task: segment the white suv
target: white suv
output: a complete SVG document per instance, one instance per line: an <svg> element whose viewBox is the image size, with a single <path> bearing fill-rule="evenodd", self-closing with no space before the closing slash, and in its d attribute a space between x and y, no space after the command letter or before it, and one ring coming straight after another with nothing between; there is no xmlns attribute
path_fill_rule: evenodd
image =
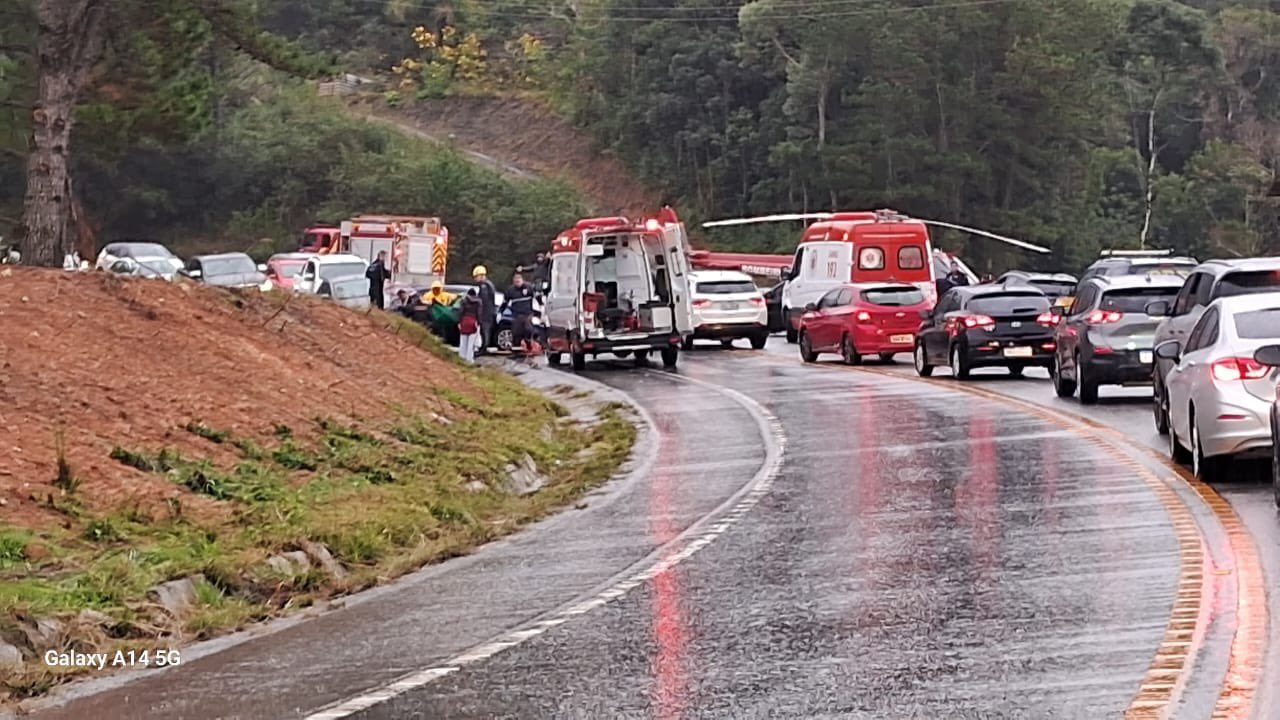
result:
<svg viewBox="0 0 1280 720"><path fill-rule="evenodd" d="M684 349L691 349L695 339L718 339L727 348L736 338L748 338L754 349L764 349L768 336L768 316L764 297L750 276L740 272L724 271L696 271L690 273L693 325L693 334L684 339Z"/></svg>

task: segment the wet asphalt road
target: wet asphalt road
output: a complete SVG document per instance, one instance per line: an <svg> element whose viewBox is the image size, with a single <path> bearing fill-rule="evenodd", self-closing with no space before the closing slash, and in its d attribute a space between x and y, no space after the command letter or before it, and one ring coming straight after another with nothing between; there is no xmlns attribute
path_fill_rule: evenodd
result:
<svg viewBox="0 0 1280 720"><path fill-rule="evenodd" d="M569 511L520 535L355 601L347 608L44 713L38 717L295 718L427 668L460 667L357 714L365 718L529 718L1116 717L1131 702L1165 632L1178 580L1179 551L1165 509L1149 489L1104 451L1043 418L918 382L803 366L777 337L765 353L704 351L682 362L684 381L659 372L595 363L588 376L624 391L647 410L656 428L651 466L591 498L586 509ZM481 660L456 664L471 648L597 594L627 573L665 559L665 568L624 593ZM735 514L732 503L768 463L762 418L773 416L786 439L781 468L756 506ZM694 554L681 553L681 533L700 521L718 533ZM989 383L1046 403L1052 395L1046 382ZM1178 717L1207 717L1212 698L1190 694ZM1101 421L1106 411L1146 412L1146 406L1108 404L1097 409ZM1270 571L1280 553L1262 548ZM717 389L734 388L750 401Z"/></svg>

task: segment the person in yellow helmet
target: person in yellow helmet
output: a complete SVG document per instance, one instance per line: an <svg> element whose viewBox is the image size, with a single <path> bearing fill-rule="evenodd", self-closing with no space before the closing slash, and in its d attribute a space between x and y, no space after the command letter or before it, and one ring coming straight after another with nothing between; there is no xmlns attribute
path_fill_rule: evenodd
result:
<svg viewBox="0 0 1280 720"><path fill-rule="evenodd" d="M445 290L442 282L437 280L433 282L428 293L421 297L424 304L440 302L446 305L451 305L457 299L456 295Z"/></svg>
<svg viewBox="0 0 1280 720"><path fill-rule="evenodd" d="M494 337L493 328L497 318L496 288L487 276L487 268L483 265L476 265L473 270L473 280L476 284L481 307L480 318L480 340L477 355L486 354L487 348Z"/></svg>

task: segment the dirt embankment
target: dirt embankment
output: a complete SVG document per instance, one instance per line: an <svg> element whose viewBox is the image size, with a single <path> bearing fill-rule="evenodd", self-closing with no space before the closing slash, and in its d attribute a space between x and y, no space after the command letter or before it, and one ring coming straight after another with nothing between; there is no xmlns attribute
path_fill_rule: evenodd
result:
<svg viewBox="0 0 1280 720"><path fill-rule="evenodd" d="M182 428L194 421L253 441L270 437L275 426L304 427L318 419L378 421L406 411L419 414L442 409L432 387L467 388L459 369L385 330L385 321L305 298L245 298L226 292L209 292L188 284L124 281L104 274L74 275L61 272L18 269L0 279L0 497L0 524L32 525L60 519L45 500L54 491L59 443L81 487L79 493L97 511L134 503L152 507L183 494L171 483L109 459L113 446L209 450L208 443ZM187 497L188 509L215 511L214 504L199 497Z"/></svg>
<svg viewBox="0 0 1280 720"><path fill-rule="evenodd" d="M529 98L453 97L422 101L402 109L388 109L380 100L372 98L354 102L352 109L399 125L403 128L490 158L498 164L546 178L559 179L578 189L598 213L637 216L658 208L660 197L640 183L619 159L599 152L593 139L540 102Z"/></svg>

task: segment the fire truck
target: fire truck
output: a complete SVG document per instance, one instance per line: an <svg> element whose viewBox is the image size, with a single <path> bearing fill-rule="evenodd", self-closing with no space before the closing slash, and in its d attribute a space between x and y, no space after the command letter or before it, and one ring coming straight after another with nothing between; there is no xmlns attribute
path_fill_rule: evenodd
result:
<svg viewBox="0 0 1280 720"><path fill-rule="evenodd" d="M556 236L551 247L551 283L545 302L548 361L557 366L567 353L575 370L584 370L587 357L608 353L621 358L633 355L638 365L644 365L651 353L659 353L666 368L675 368L682 340L693 331L689 279L688 242L685 227L672 208L666 207L654 216L635 221L624 217L586 218Z"/></svg>
<svg viewBox="0 0 1280 720"><path fill-rule="evenodd" d="M348 254L358 256L371 263L379 252L386 251L393 285L421 290L429 287L433 281L445 282L450 234L438 217L425 217L382 215L362 215L343 222L338 227L318 226L306 230L303 250L320 254Z"/></svg>

